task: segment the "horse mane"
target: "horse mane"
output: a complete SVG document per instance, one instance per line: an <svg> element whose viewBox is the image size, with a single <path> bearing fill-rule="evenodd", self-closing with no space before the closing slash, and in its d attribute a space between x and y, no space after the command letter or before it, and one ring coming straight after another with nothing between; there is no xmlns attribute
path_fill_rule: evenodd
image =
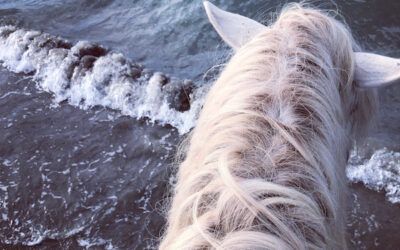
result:
<svg viewBox="0 0 400 250"><path fill-rule="evenodd" d="M331 13L297 4L290 4L285 7L275 22L236 52L209 92L197 123L181 152L185 157L178 170L177 182L168 216L168 224L159 249L330 249L346 247L345 230L345 202L346 186L344 172L348 153L354 139L359 138L366 130L376 108L376 96L374 91L357 88L353 81L354 63L354 51L360 50L346 25L334 18Z"/></svg>

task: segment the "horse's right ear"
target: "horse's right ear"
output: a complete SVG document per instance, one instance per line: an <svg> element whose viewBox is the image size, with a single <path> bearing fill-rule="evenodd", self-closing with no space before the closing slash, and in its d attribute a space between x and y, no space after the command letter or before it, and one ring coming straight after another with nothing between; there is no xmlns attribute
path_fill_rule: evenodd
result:
<svg viewBox="0 0 400 250"><path fill-rule="evenodd" d="M238 49L250 40L259 33L267 27L253 20L243 16L236 14L224 11L207 1L203 2L208 17L211 23L217 32L225 42L229 45L234 49Z"/></svg>
<svg viewBox="0 0 400 250"><path fill-rule="evenodd" d="M388 85L395 83L400 83L400 59L393 58L375 54L370 53L356 52L355 55L356 62L355 75L355 81L359 87L366 88L376 88Z"/></svg>

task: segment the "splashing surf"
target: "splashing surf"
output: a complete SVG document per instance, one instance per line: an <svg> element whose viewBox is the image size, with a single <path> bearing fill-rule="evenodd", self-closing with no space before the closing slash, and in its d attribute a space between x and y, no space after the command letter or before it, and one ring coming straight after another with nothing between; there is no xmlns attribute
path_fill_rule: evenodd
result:
<svg viewBox="0 0 400 250"><path fill-rule="evenodd" d="M85 41L79 41L75 44L61 38L37 31L21 29L14 26L1 26L0 31L0 60L3 66L12 71L18 73L30 74L37 83L38 87L43 90L52 93L56 104L65 101L72 105L85 109L98 105L120 111L122 115L127 115L138 119L145 118L163 125L169 124L176 128L181 135L193 128L209 84L198 85L189 80L180 80L158 72L154 73L137 63L132 62L119 53L111 51L97 44Z"/></svg>

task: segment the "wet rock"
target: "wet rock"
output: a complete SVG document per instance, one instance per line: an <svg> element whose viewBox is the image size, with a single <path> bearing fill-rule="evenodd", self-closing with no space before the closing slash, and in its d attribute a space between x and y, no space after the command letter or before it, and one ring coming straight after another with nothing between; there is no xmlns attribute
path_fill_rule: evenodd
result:
<svg viewBox="0 0 400 250"><path fill-rule="evenodd" d="M194 89L194 84L192 81L186 80L182 82L172 82L171 84L164 86L163 90L167 92L167 100L169 104L170 108L172 108L178 111L183 112L184 112L190 109L190 107L191 95Z"/></svg>
<svg viewBox="0 0 400 250"><path fill-rule="evenodd" d="M71 65L70 63L66 69L66 78L69 80L71 80L74 72L75 68L79 66L79 62L75 62L77 61L71 63Z"/></svg>
<svg viewBox="0 0 400 250"><path fill-rule="evenodd" d="M142 69L135 66L132 66L129 73L129 76L133 78L134 79L135 79L139 78L142 74Z"/></svg>
<svg viewBox="0 0 400 250"><path fill-rule="evenodd" d="M190 109L190 92L184 88L182 88L175 97L174 100L173 104L173 108L178 111L182 112L186 111Z"/></svg>
<svg viewBox="0 0 400 250"><path fill-rule="evenodd" d="M82 68L87 70L93 68L93 66L95 62L97 59L98 58L90 55L85 55L87 56L82 57L81 62Z"/></svg>
<svg viewBox="0 0 400 250"><path fill-rule="evenodd" d="M73 45L69 42L60 38L51 36L48 34L36 33L38 34L32 34L30 38L29 39L34 41L35 44L40 48L46 48L51 49L58 48L67 49L71 49Z"/></svg>
<svg viewBox="0 0 400 250"><path fill-rule="evenodd" d="M68 41L61 39L57 39L56 41L55 39L54 45L55 43L55 48L71 49L72 47L72 43L71 43Z"/></svg>
<svg viewBox="0 0 400 250"><path fill-rule="evenodd" d="M57 39L51 38L47 40L42 46L51 49L56 48L71 49L72 45L72 44L66 41L59 39Z"/></svg>
<svg viewBox="0 0 400 250"><path fill-rule="evenodd" d="M34 43L36 43L39 48L43 48L47 46L45 45L48 44L52 38L50 35L46 34L42 34L42 35L34 37Z"/></svg>
<svg viewBox="0 0 400 250"><path fill-rule="evenodd" d="M90 44L90 45L79 48L78 53L79 58L90 55L90 56L99 57L103 56L107 54L107 50L99 45L95 44Z"/></svg>

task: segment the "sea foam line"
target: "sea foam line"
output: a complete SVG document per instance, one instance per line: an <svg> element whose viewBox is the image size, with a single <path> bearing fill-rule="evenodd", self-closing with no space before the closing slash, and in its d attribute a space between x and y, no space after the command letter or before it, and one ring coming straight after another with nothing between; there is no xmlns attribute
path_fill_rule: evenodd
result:
<svg viewBox="0 0 400 250"><path fill-rule="evenodd" d="M175 127L182 134L186 133L194 126L201 108L205 94L208 88L208 83L199 86L188 80L181 80L169 77L161 73L153 73L139 64L132 62L119 53L110 51L99 45L85 41L80 41L74 44L60 38L42 32L22 29L14 26L1 26L0 31L0 60L5 68L17 73L32 74L39 87L43 90L54 94L54 101L58 103L66 100L72 105L85 109L98 105L118 110L124 115L128 115L138 119L146 117L152 122L156 121L162 125L169 124Z"/></svg>
<svg viewBox="0 0 400 250"><path fill-rule="evenodd" d="M388 200L393 203L400 203L400 153L391 151L385 148L383 148L374 152L370 158L365 160L359 158L359 157L354 150L346 170L346 174L349 180L354 183L361 182L368 188L377 191L384 191Z"/></svg>

